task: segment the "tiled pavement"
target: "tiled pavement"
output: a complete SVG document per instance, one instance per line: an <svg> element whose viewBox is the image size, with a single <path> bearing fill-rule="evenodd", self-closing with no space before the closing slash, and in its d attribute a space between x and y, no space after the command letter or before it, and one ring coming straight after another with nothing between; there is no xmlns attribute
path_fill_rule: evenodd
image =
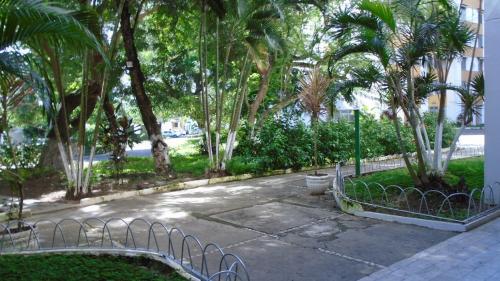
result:
<svg viewBox="0 0 500 281"><path fill-rule="evenodd" d="M431 281L454 281L458 280L471 281L496 281L500 280L500 217L493 221L469 232L458 235L418 253L411 257L398 262L386 268L376 272L360 280L361 281L390 281L394 280L403 281L416 281L420 280Z"/></svg>

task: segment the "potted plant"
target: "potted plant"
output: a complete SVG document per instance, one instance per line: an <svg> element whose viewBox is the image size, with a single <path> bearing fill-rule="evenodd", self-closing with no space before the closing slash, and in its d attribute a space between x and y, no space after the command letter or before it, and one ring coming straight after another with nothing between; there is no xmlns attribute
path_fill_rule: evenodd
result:
<svg viewBox="0 0 500 281"><path fill-rule="evenodd" d="M326 93L331 81L331 79L321 73L319 66L316 66L306 75L300 79L299 84L300 91L299 94L299 100L304 109L310 113L311 117L311 126L313 134L313 162L315 169L314 173L306 175L306 184L312 195L321 195L327 190L330 184L330 176L327 174L318 172L318 151L317 147L319 114L324 110L323 104L326 97Z"/></svg>

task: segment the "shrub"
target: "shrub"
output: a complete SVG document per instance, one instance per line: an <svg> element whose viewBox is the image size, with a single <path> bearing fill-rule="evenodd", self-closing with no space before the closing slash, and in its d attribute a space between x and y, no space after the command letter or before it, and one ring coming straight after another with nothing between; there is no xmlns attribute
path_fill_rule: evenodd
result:
<svg viewBox="0 0 500 281"><path fill-rule="evenodd" d="M311 135L309 128L299 121L286 118L267 121L254 139L248 138L248 129L244 126L239 133L239 144L234 153L248 159L255 158L255 160L245 162L252 162L257 161L258 170L262 171L278 169L285 169L290 168L297 170L305 166L311 165L312 146Z"/></svg>
<svg viewBox="0 0 500 281"><path fill-rule="evenodd" d="M318 156L319 164L324 165L331 164L350 159L353 155L354 143L354 128L352 124L346 120L341 120L337 122L320 122L318 126L318 132L319 136L318 149L319 151Z"/></svg>
<svg viewBox="0 0 500 281"><path fill-rule="evenodd" d="M239 143L235 151L238 160L228 164L228 170L233 169L234 174L238 174L242 171L257 173L269 170L290 168L297 170L306 166L312 166L312 149L313 145L311 129L300 120L283 117L278 119L267 120L262 128L253 139L249 138L248 128L244 126L240 129L238 137ZM319 122L318 127L318 165L329 165L354 158L354 124L346 119L342 119L337 121ZM363 158L369 158L402 153L397 138L393 120L384 117L379 120L368 114L362 114L360 122L361 136L361 154ZM415 147L412 132L409 126L400 121L403 144L408 152L415 152ZM430 141L433 143L436 117L426 113L424 120L429 134ZM446 122L444 130L444 147L449 146L453 138L455 130L451 122Z"/></svg>
<svg viewBox="0 0 500 281"><path fill-rule="evenodd" d="M14 149L18 167L26 169L35 167L39 162L44 145L44 140L34 137L24 141L20 143L13 143L11 148L8 144L6 140L3 140L0 145L0 156L4 160L2 161L6 166L10 167L14 166L14 161L13 156L12 149Z"/></svg>
<svg viewBox="0 0 500 281"><path fill-rule="evenodd" d="M227 163L226 171L231 175L237 175L249 173L252 174L261 174L264 172L263 167L261 164L261 159L257 157L251 157L235 156Z"/></svg>

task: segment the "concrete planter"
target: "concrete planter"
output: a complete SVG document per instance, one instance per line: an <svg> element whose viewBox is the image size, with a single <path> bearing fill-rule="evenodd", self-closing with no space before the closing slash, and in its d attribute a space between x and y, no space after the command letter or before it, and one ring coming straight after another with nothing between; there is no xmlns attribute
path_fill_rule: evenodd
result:
<svg viewBox="0 0 500 281"><path fill-rule="evenodd" d="M320 174L316 175L312 174L306 176L306 184L309 190L311 195L321 195L325 193L330 185L330 176L327 174Z"/></svg>

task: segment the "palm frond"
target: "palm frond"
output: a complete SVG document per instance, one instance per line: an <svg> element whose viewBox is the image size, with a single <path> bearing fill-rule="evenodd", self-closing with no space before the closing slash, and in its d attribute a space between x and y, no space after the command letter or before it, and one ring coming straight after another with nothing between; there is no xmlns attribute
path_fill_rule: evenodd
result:
<svg viewBox="0 0 500 281"><path fill-rule="evenodd" d="M97 31L97 17L94 11L89 10L73 11L64 9L41 0L4 0L0 2L0 51L17 43L24 43L28 44L36 42L62 43L66 46L81 47L88 47L97 50L104 55L101 45L91 30Z"/></svg>
<svg viewBox="0 0 500 281"><path fill-rule="evenodd" d="M375 84L379 83L383 78L381 71L373 65L369 65L368 67L364 68L359 68L353 69L350 73L349 77L331 84L327 92L328 96L331 100L335 100L340 94L347 102L352 102L354 97L354 91L357 89L369 89Z"/></svg>
<svg viewBox="0 0 500 281"><path fill-rule="evenodd" d="M363 0L359 6L360 9L369 12L380 20L384 22L392 31L395 31L396 27L396 23L393 12L392 12L390 7L382 2L376 1L367 0Z"/></svg>
<svg viewBox="0 0 500 281"><path fill-rule="evenodd" d="M299 81L299 100L303 107L313 115L311 116L317 116L322 110L323 103L325 99L328 87L330 87L331 79L321 73L319 66L314 67L308 74L303 76Z"/></svg>
<svg viewBox="0 0 500 281"><path fill-rule="evenodd" d="M461 116L464 125L470 124L473 120L473 116L481 116L482 112L483 103L481 97L474 93L466 91L461 91L457 93L459 93L460 103L463 110Z"/></svg>
<svg viewBox="0 0 500 281"><path fill-rule="evenodd" d="M485 73L481 72L479 74L475 76L471 82L471 88L478 96L479 97L484 100L485 94L485 87L484 74Z"/></svg>

